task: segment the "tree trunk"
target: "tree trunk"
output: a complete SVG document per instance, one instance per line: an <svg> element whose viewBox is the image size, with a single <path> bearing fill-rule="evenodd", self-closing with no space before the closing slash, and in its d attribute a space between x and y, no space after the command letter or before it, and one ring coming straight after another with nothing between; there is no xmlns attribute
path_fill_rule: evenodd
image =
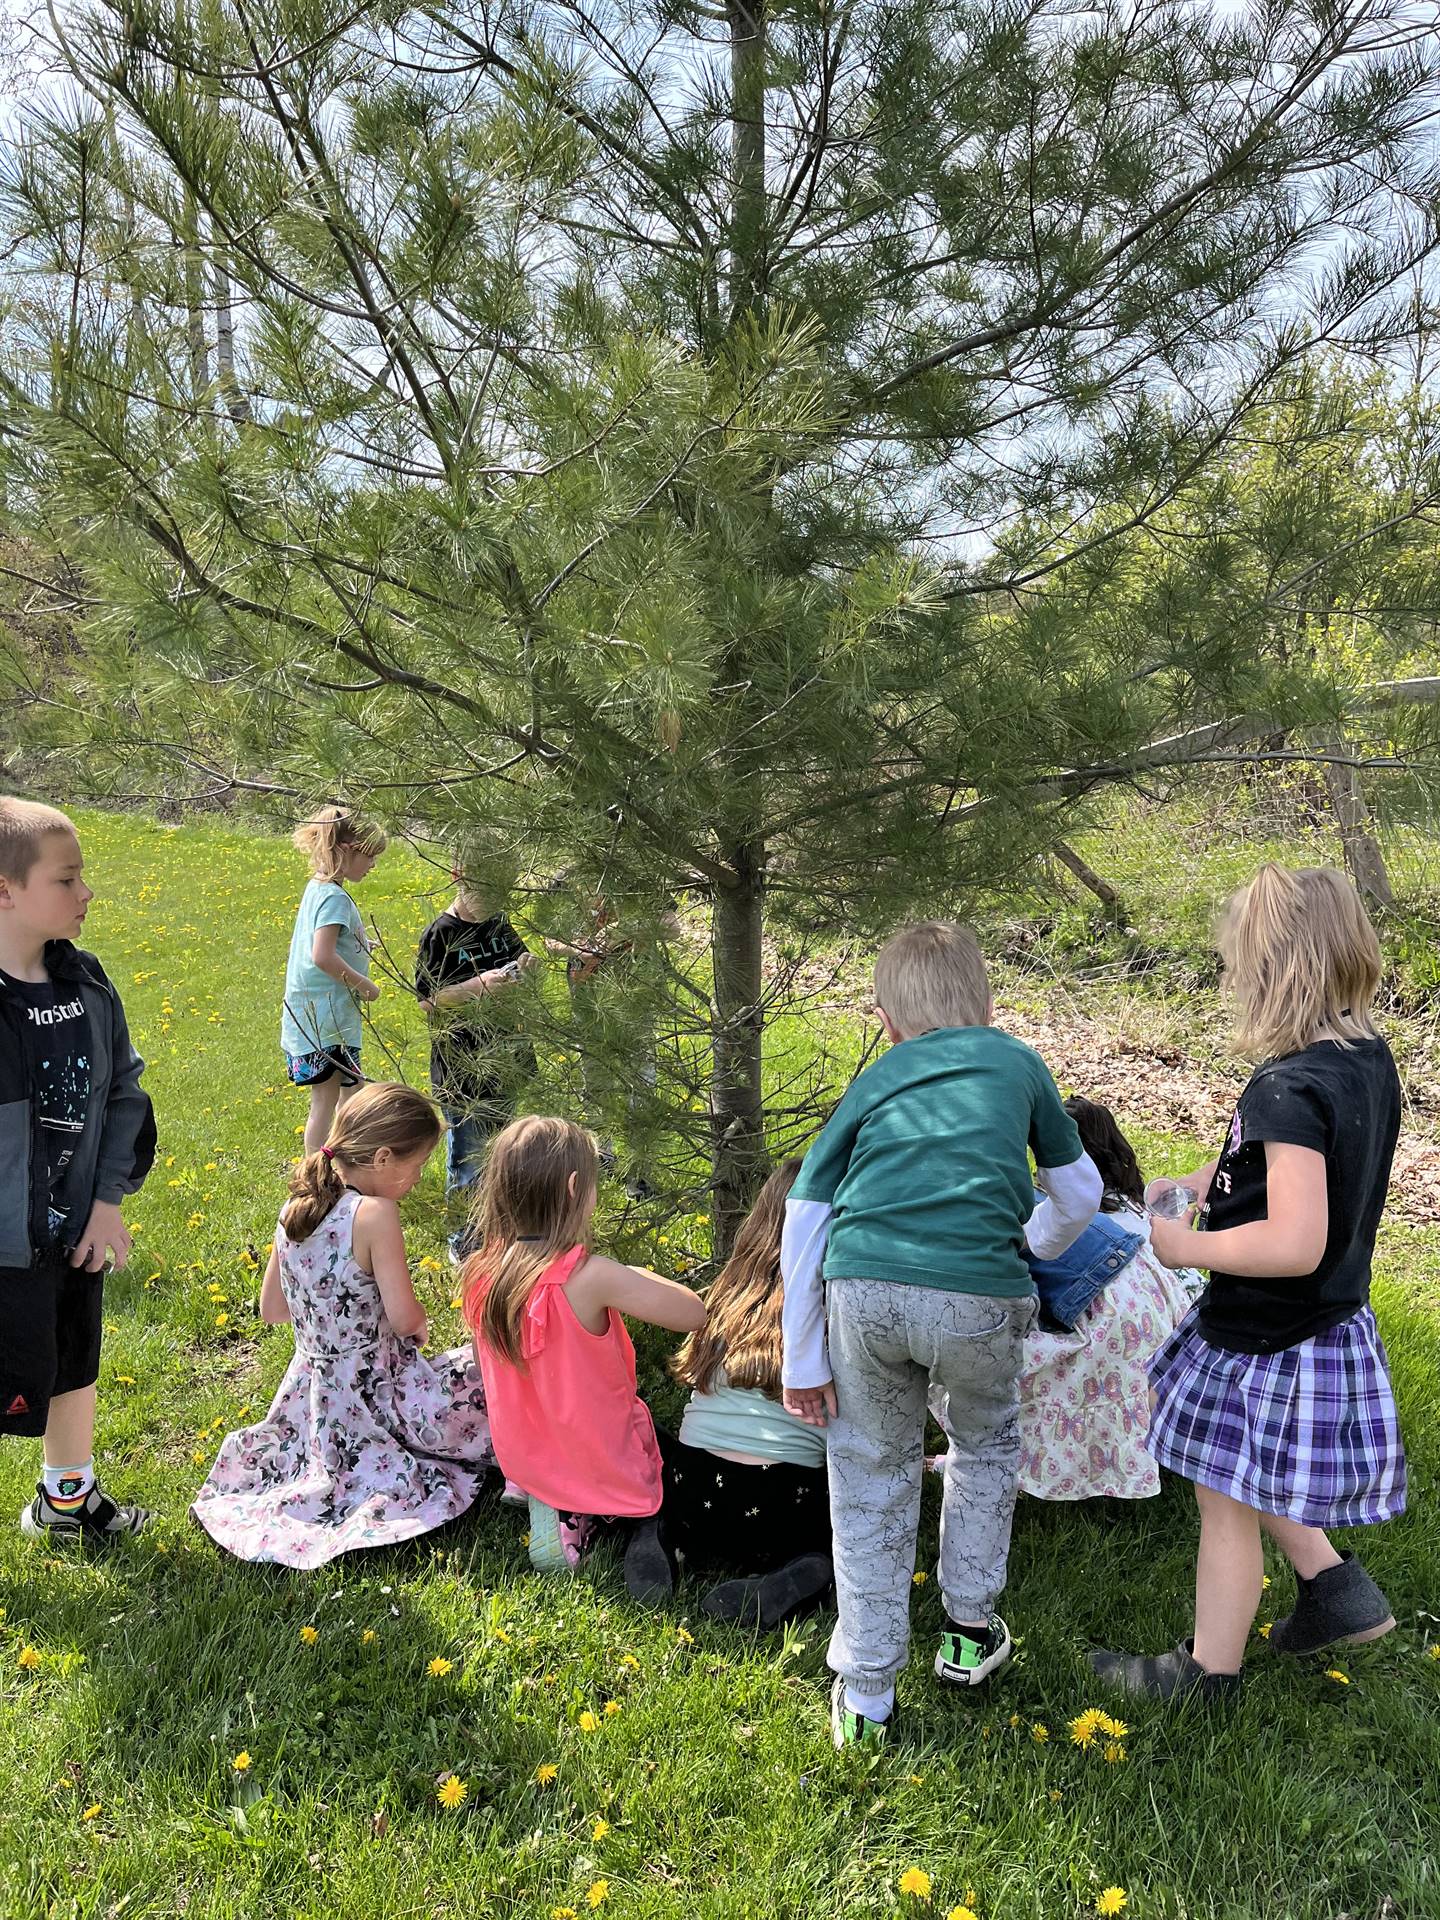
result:
<svg viewBox="0 0 1440 1920"><path fill-rule="evenodd" d="M766 1166L762 1080L762 974L764 897L762 848L752 845L736 849L732 857L740 878L737 885L716 889L712 913L713 1000L711 1102L714 1248L718 1256L728 1255Z"/></svg>
<svg viewBox="0 0 1440 1920"><path fill-rule="evenodd" d="M187 188L184 195L183 216L184 276L188 342L191 378L191 397L197 408L203 407L210 385L208 341L205 328L203 259L200 247L198 206L193 192Z"/></svg>
<svg viewBox="0 0 1440 1920"><path fill-rule="evenodd" d="M1108 919L1119 925L1127 924L1129 918L1123 900L1116 889L1084 861L1075 849L1063 841L1057 841L1052 849L1055 858L1077 879L1101 901Z"/></svg>
<svg viewBox="0 0 1440 1920"><path fill-rule="evenodd" d="M1353 749L1341 738L1316 742L1318 751L1329 757L1323 762L1323 772L1332 808L1341 839L1345 863L1363 899L1371 906L1387 907L1393 904L1393 892L1382 850L1373 831L1371 816L1357 767L1347 763L1353 756Z"/></svg>
<svg viewBox="0 0 1440 1920"><path fill-rule="evenodd" d="M234 362L234 327L231 283L228 260L223 249L216 249L212 271L216 317L216 360L218 384L231 419L238 426L249 426L252 417L247 396L237 381Z"/></svg>
<svg viewBox="0 0 1440 1920"><path fill-rule="evenodd" d="M731 213L729 294L732 320L748 310L758 315L764 304L766 276L765 245L766 189L765 177L766 0L727 0L726 11L731 43L731 113L735 182Z"/></svg>

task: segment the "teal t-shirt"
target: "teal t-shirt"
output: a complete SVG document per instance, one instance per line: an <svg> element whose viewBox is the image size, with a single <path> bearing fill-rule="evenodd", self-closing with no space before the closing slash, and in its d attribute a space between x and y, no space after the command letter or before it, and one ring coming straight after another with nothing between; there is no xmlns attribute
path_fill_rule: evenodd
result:
<svg viewBox="0 0 1440 1920"><path fill-rule="evenodd" d="M824 1468L827 1459L825 1431L798 1420L757 1388L732 1388L720 1371L708 1393L693 1392L684 1411L678 1438L683 1444L712 1451L749 1453L761 1459L808 1468Z"/></svg>
<svg viewBox="0 0 1440 1920"><path fill-rule="evenodd" d="M281 1033L282 1048L288 1055L299 1056L338 1046L359 1049L363 1033L360 1007L353 994L313 962L313 940L318 928L336 926L338 957L358 974L370 976L369 950L359 910L341 883L315 877L309 882L301 899L293 931L287 967Z"/></svg>
<svg viewBox="0 0 1440 1920"><path fill-rule="evenodd" d="M961 1292L1023 1297L1034 1289L1021 1251L1024 1229L1035 1203L1029 1156L1041 1167L1062 1168L1081 1158L1082 1143L1046 1065L1030 1047L994 1027L941 1028L896 1044L855 1079L806 1155L791 1198L828 1203L833 1208L823 1266L824 1279L873 1278Z"/></svg>

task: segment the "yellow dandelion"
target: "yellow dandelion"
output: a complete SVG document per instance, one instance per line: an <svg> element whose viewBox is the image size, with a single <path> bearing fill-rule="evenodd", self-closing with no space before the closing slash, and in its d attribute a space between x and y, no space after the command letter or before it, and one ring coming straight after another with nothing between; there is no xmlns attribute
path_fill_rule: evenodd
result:
<svg viewBox="0 0 1440 1920"><path fill-rule="evenodd" d="M978 1916L973 1908L967 1904L962 1904L950 1910L945 1920L978 1920Z"/></svg>
<svg viewBox="0 0 1440 1920"><path fill-rule="evenodd" d="M691 1645L694 1643L693 1636L684 1626L679 1626L676 1630L677 1638L682 1645Z"/></svg>
<svg viewBox="0 0 1440 1920"><path fill-rule="evenodd" d="M494 1631L492 1636L494 1640L502 1644L509 1644L511 1639L510 1634L502 1628L497 1627Z"/></svg>
<svg viewBox="0 0 1440 1920"><path fill-rule="evenodd" d="M1440 1660L1440 1640L1431 1644L1427 1649L1427 1657L1434 1660Z"/></svg>
<svg viewBox="0 0 1440 1920"><path fill-rule="evenodd" d="M1020 1717L1019 1712L1010 1714L1007 1725L1013 1730L1018 1727L1020 1723Z"/></svg>
<svg viewBox="0 0 1440 1920"><path fill-rule="evenodd" d="M1061 1801L1063 1796L1061 1790L1057 1789L1051 1789L1048 1794L1048 1798L1051 1803L1057 1803Z"/></svg>
<svg viewBox="0 0 1440 1920"><path fill-rule="evenodd" d="M449 1306L452 1311L458 1311L462 1308L463 1301L461 1296L456 1296L450 1299Z"/></svg>
<svg viewBox="0 0 1440 1920"><path fill-rule="evenodd" d="M1050 1738L1049 1728L1042 1723L1033 1723L1030 1730L1032 1741L1038 1745L1044 1745Z"/></svg>
<svg viewBox="0 0 1440 1920"><path fill-rule="evenodd" d="M431 1677L442 1677L450 1673L453 1668L453 1662L441 1656L436 1656L428 1663L427 1672Z"/></svg>
<svg viewBox="0 0 1440 1920"><path fill-rule="evenodd" d="M100 1813L102 1809L102 1803L94 1803L83 1811L81 1818L86 1822L94 1820Z"/></svg>
<svg viewBox="0 0 1440 1920"><path fill-rule="evenodd" d="M1102 1916L1113 1916L1119 1914L1128 1903L1128 1895L1124 1889L1115 1884L1103 1890L1097 1899L1095 1911Z"/></svg>
<svg viewBox="0 0 1440 1920"><path fill-rule="evenodd" d="M598 1843L604 1840L611 1830L611 1824L603 1818L597 1818L593 1824L592 1833L592 1842Z"/></svg>
<svg viewBox="0 0 1440 1920"><path fill-rule="evenodd" d="M228 1325L230 1316L227 1313L223 1312L215 1317L215 1327L222 1329Z"/></svg>
<svg viewBox="0 0 1440 1920"><path fill-rule="evenodd" d="M1272 1584L1271 1577L1267 1575L1262 1575L1262 1591L1269 1589Z"/></svg>
<svg viewBox="0 0 1440 1920"><path fill-rule="evenodd" d="M1268 1621L1259 1624L1256 1630L1261 1637L1268 1639L1271 1635L1273 1623Z"/></svg>
<svg viewBox="0 0 1440 1920"><path fill-rule="evenodd" d="M38 1668L42 1663L42 1656L33 1645L25 1644L19 1651L16 1657L18 1665L23 1669L32 1671Z"/></svg>
<svg viewBox="0 0 1440 1920"><path fill-rule="evenodd" d="M924 1870L917 1867L909 1867L901 1874L898 1884L901 1893L919 1899L929 1899L932 1889L932 1879Z"/></svg>
<svg viewBox="0 0 1440 1920"><path fill-rule="evenodd" d="M591 1710L585 1710L579 1716L577 1724L582 1732L590 1733L598 1729L600 1722L599 1716Z"/></svg>
<svg viewBox="0 0 1440 1920"><path fill-rule="evenodd" d="M378 1638L376 1630L372 1628L367 1628L363 1630L361 1637L361 1645L367 1645L374 1644Z"/></svg>
<svg viewBox="0 0 1440 1920"><path fill-rule="evenodd" d="M252 1757L248 1750L243 1750L232 1758L231 1764L233 1769L236 1773L243 1774L249 1771L252 1765Z"/></svg>
<svg viewBox="0 0 1440 1920"><path fill-rule="evenodd" d="M1071 1742L1082 1749L1088 1749L1092 1744L1099 1729L1100 1716L1098 1711L1092 1708L1084 1711L1070 1722L1068 1729Z"/></svg>
<svg viewBox="0 0 1440 1920"><path fill-rule="evenodd" d="M1104 1712L1098 1714L1097 1726L1099 1730L1112 1740L1124 1739L1130 1732L1128 1725Z"/></svg>
<svg viewBox="0 0 1440 1920"><path fill-rule="evenodd" d="M136 1377L126 1374L116 1374L114 1377L116 1384L127 1385L132 1385L136 1384Z"/></svg>
<svg viewBox="0 0 1440 1920"><path fill-rule="evenodd" d="M318 1631L313 1625L307 1624L299 1628L299 1638L304 1645L313 1645L318 1641L319 1635Z"/></svg>
<svg viewBox="0 0 1440 1920"><path fill-rule="evenodd" d="M552 1784L558 1776L559 1768L557 1764L550 1762L538 1764L535 1770L534 1776L535 1782L543 1786Z"/></svg>
<svg viewBox="0 0 1440 1920"><path fill-rule="evenodd" d="M608 1699L603 1706L603 1714L607 1717L613 1717L620 1714L622 1710L621 1703L614 1699Z"/></svg>
<svg viewBox="0 0 1440 1920"><path fill-rule="evenodd" d="M586 1896L587 1903L592 1910L599 1908L608 1898L609 1888L608 1880L602 1878L594 1881L587 1891Z"/></svg>
<svg viewBox="0 0 1440 1920"><path fill-rule="evenodd" d="M1350 1682L1349 1677L1341 1670L1332 1668L1325 1671L1325 1677L1341 1685L1348 1686Z"/></svg>
<svg viewBox="0 0 1440 1920"><path fill-rule="evenodd" d="M458 1809L468 1796L468 1785L455 1774L449 1774L440 1784L437 1791L437 1798L440 1804L448 1810Z"/></svg>
<svg viewBox="0 0 1440 1920"><path fill-rule="evenodd" d="M912 1575L912 1584L917 1587L923 1586L928 1580L928 1573L924 1570L916 1570Z"/></svg>
<svg viewBox="0 0 1440 1920"><path fill-rule="evenodd" d="M577 1911L573 1907L565 1906L558 1906L551 1909L550 1920L578 1920Z"/></svg>
<svg viewBox="0 0 1440 1920"><path fill-rule="evenodd" d="M1109 1740L1105 1745L1103 1752L1103 1757L1106 1762L1113 1765L1122 1763L1126 1757L1126 1748L1123 1743L1117 1740Z"/></svg>
<svg viewBox="0 0 1440 1920"><path fill-rule="evenodd" d="M641 1668L641 1661L632 1653L627 1652L621 1656L618 1664L622 1667L638 1672ZM1432 1649L1432 1653L1440 1650L1440 1643L1437 1643L1437 1647Z"/></svg>

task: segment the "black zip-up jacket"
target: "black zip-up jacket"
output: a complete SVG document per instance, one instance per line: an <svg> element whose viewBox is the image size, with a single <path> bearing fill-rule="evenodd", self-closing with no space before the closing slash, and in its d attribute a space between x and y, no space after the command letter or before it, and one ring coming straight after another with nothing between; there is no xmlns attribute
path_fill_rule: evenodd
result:
<svg viewBox="0 0 1440 1920"><path fill-rule="evenodd" d="M71 1236L82 1232L96 1201L116 1204L140 1187L154 1162L157 1137L151 1100L139 1084L145 1066L132 1045L120 997L97 958L64 940L46 943L45 967L55 985L78 988L86 1009L90 1043L90 1092L83 1132L79 1136L56 1203L67 1207ZM48 1240L47 1160L25 1034L26 1009L0 978L0 1268L29 1269Z"/></svg>

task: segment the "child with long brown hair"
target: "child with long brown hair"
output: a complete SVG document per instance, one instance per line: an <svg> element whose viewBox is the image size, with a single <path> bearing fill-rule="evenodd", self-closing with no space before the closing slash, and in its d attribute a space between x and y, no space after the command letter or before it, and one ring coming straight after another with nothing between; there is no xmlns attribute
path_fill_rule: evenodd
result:
<svg viewBox="0 0 1440 1920"><path fill-rule="evenodd" d="M357 1092L337 1114L326 1145L302 1159L292 1177L260 1293L261 1318L295 1324L295 1354L264 1421L228 1435L191 1511L214 1540L242 1559L313 1568L353 1549L388 1544L431 1531L464 1513L474 1503L493 1458L479 1374L468 1347L427 1358L420 1349L428 1334L427 1318L410 1282L398 1202L415 1187L443 1129L431 1102L401 1084L374 1083Z"/></svg>
<svg viewBox="0 0 1440 1920"><path fill-rule="evenodd" d="M482 1179L478 1219L479 1249L466 1264L464 1308L481 1368L496 1454L505 1477L529 1496L531 1562L540 1572L573 1572L602 1520L632 1523L625 1559L626 1586L635 1598L651 1600L670 1592L674 1578L655 1523L661 1503L661 1461L650 1411L638 1395L634 1351L622 1314L677 1331L694 1332L705 1323L705 1306L690 1288L591 1251L590 1240L599 1169L599 1146L589 1131L558 1117L528 1116L510 1123L493 1140Z"/></svg>
<svg viewBox="0 0 1440 1920"><path fill-rule="evenodd" d="M666 1547L688 1566L723 1566L742 1576L713 1587L700 1604L707 1615L773 1627L818 1600L833 1582L825 1433L788 1413L781 1404L783 1343L780 1251L785 1202L802 1164L791 1158L772 1171L737 1237L731 1256L706 1292L707 1324L687 1339L672 1363L672 1374L691 1389L677 1441L665 1441L665 1494L661 1531Z"/></svg>
<svg viewBox="0 0 1440 1920"><path fill-rule="evenodd" d="M360 1005L377 999L380 990L370 977L370 946L359 911L346 886L365 877L388 842L383 830L346 807L326 806L296 828L293 842L310 860L312 873L297 910L288 957L280 1037L290 1083L309 1090L310 1104L304 1139L307 1154L314 1154L326 1140L332 1116L362 1081L359 1056L363 1030Z"/></svg>
<svg viewBox="0 0 1440 1920"><path fill-rule="evenodd" d="M1377 1638L1394 1625L1389 1602L1352 1553L1336 1551L1324 1528L1381 1522L1405 1509L1406 1468L1386 1356L1369 1302L1371 1262L1399 1126L1400 1084L1393 1059L1370 1014L1382 970L1379 943L1353 884L1339 871L1266 866L1230 904L1218 940L1238 1021L1234 1047L1259 1062L1241 1096L1222 1153L1183 1183L1199 1195L1204 1232L1190 1232L1190 1219L1151 1221L1153 1250L1171 1267L1194 1262L1212 1273L1206 1293L1150 1363L1155 1404L1147 1443L1158 1463L1194 1483L1200 1516L1194 1636L1163 1656L1093 1655L1100 1677L1141 1696L1220 1695L1235 1690L1262 1588L1264 1533L1291 1562L1298 1580L1295 1605L1269 1633L1270 1649L1292 1654Z"/></svg>

